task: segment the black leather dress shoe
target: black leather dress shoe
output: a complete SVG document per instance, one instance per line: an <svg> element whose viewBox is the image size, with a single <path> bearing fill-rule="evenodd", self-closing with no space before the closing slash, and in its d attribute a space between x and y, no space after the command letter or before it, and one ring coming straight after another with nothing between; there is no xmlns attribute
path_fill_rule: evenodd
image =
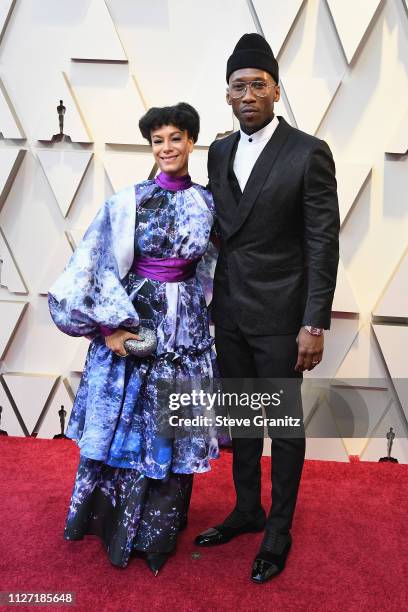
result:
<svg viewBox="0 0 408 612"><path fill-rule="evenodd" d="M252 569L251 580L259 584L264 583L281 572L285 566L287 556L291 547L292 539L290 533L285 534L281 534L271 531L266 531L261 548L254 561Z"/></svg>
<svg viewBox="0 0 408 612"><path fill-rule="evenodd" d="M256 520L248 521L237 526L222 524L208 529L197 536L194 541L195 545L205 547L214 546L227 543L234 538L242 534L259 532L264 530L265 524L265 518L261 518L260 520Z"/></svg>

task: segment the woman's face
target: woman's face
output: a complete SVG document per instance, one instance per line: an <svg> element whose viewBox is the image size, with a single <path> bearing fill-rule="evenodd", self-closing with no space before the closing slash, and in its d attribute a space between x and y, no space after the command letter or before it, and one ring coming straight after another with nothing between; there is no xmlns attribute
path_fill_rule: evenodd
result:
<svg viewBox="0 0 408 612"><path fill-rule="evenodd" d="M151 131L151 135L153 155L161 171L173 176L182 176L188 173L188 158L193 149L194 142L189 136L187 131L183 131L173 125L167 125Z"/></svg>

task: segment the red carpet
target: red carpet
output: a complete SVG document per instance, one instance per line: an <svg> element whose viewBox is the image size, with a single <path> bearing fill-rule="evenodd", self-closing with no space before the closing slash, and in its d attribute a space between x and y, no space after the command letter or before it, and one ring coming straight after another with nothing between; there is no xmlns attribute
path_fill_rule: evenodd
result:
<svg viewBox="0 0 408 612"><path fill-rule="evenodd" d="M250 568L262 534L244 535L223 547L201 550L192 545L194 535L223 518L232 509L231 454L225 453L221 460L213 462L213 472L196 477L188 529L180 537L177 555L171 559L156 579L140 559L132 558L126 570L111 565L99 540L92 535L79 542L65 542L62 534L78 458L78 450L73 442L13 438L0 438L1 453L0 478L1 501L0 566L0 591L75 591L77 606L48 606L53 610L147 611L169 609L194 611L231 610L253 611L257 610L349 612L362 611L401 612L408 609L408 491L407 487L408 465L306 461L293 531L293 546L284 572L266 585L253 585L249 579ZM270 459L263 458L264 504L268 509ZM200 552L199 559L192 558L192 552ZM20 605L18 609L33 610Z"/></svg>

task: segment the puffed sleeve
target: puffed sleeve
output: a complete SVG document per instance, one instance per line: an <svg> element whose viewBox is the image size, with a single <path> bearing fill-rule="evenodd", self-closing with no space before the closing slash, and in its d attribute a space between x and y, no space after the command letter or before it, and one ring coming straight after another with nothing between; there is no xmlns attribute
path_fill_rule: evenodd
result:
<svg viewBox="0 0 408 612"><path fill-rule="evenodd" d="M49 289L48 296L48 304L52 320L61 331L71 336L90 336L120 327L138 327L139 317L120 279L116 257L115 259L111 221L111 212L112 200L107 200L98 212L61 274Z"/></svg>

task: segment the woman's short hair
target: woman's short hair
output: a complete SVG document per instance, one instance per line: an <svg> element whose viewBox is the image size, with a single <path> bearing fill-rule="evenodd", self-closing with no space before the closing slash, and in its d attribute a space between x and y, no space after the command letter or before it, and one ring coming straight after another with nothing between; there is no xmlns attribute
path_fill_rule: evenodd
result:
<svg viewBox="0 0 408 612"><path fill-rule="evenodd" d="M139 128L143 136L151 143L151 132L164 126L173 125L183 131L185 130L195 143L198 138L200 126L200 120L199 115L195 108L189 104L181 101L178 105L163 107L151 107L139 121Z"/></svg>

